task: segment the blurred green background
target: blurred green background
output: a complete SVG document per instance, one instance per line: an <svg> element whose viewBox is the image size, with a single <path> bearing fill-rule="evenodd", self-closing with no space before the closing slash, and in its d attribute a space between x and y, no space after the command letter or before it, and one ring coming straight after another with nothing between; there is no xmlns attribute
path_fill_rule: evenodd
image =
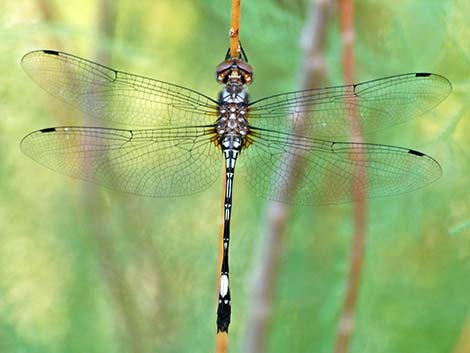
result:
<svg viewBox="0 0 470 353"><path fill-rule="evenodd" d="M19 61L26 52L36 49L59 49L94 60L100 52L109 53L109 64L114 68L186 86L215 97L219 89L214 79L214 70L227 51L231 1L152 0L110 2L110 9L103 8L103 2L87 0L81 2L0 0L0 352L160 352L211 352L214 347L218 240L222 209L222 179L207 191L187 198L151 199L117 193L51 172L24 156L18 146L21 137L36 129L61 125L89 125L94 123L42 91L23 73ZM414 120L371 136L366 140L417 149L435 157L442 165L443 177L435 183L413 193L368 202L367 249L351 352L372 353L461 353L470 351L470 98L470 1L460 0L373 1L355 1L357 80L361 81L405 72L426 71L442 74L452 82L455 90L440 107ZM311 208L294 206L288 223L268 340L267 352L331 352L347 276L349 247L353 229L352 205ZM309 8L307 0L287 1L242 0L241 39L255 73L255 83L249 88L253 98L297 89L302 53L299 41ZM244 340L252 271L256 259L258 239L264 228L267 201L250 194L250 190L236 179L235 186L231 255L233 314L230 330L230 352L240 352ZM329 84L342 84L341 53L337 13L333 13L329 29L327 49ZM115 11L111 34L106 36L100 28L109 16L105 11Z"/></svg>

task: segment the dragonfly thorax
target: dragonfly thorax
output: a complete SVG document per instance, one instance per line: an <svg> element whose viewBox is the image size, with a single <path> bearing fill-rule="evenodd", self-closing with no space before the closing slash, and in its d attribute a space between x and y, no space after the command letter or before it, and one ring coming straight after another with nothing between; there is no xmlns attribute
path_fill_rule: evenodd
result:
<svg viewBox="0 0 470 353"><path fill-rule="evenodd" d="M225 88L221 92L219 96L219 117L216 123L215 128L220 141L222 142L226 136L236 136L240 138L243 145L243 140L249 131L249 126L246 118L248 110L248 96L243 84L239 83L229 82Z"/></svg>

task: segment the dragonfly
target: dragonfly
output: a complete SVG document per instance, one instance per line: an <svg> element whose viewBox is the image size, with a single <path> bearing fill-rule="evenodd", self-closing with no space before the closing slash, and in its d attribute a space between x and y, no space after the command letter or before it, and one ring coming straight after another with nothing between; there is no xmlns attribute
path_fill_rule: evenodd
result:
<svg viewBox="0 0 470 353"><path fill-rule="evenodd" d="M50 94L95 118L122 125L124 128L67 126L46 128L28 134L21 142L21 150L34 160L55 171L123 192L152 197L173 197L197 193L210 187L225 167L223 254L220 275L217 314L217 332L228 332L232 300L229 283L229 250L233 184L236 166L243 181L255 194L272 200L290 204L311 205L333 204L354 201L361 192L369 198L396 195L423 187L441 177L441 166L431 157L417 150L380 144L348 142L356 132L349 116L352 109L356 112L362 133L366 134L396 125L427 112L443 101L451 93L451 84L445 77L430 73L407 73L355 84L282 93L255 100L249 98L246 87L253 82L253 71L244 53L236 57L227 56L216 68L216 81L224 86L217 99L182 86L115 70L91 61L67 53L51 50L38 50L26 54L22 59L22 66L31 79ZM358 176L357 167L366 170L366 178Z"/></svg>

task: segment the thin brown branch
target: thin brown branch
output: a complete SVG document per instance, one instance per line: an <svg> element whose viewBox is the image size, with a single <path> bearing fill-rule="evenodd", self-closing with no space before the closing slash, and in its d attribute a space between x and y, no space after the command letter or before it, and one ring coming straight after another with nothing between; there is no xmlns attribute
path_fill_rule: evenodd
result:
<svg viewBox="0 0 470 353"><path fill-rule="evenodd" d="M284 204L271 202L267 207L265 231L260 238L259 251L255 267L246 331L246 337L243 348L243 353L259 353L265 350L272 309L272 295L276 286L280 257L282 253L289 207ZM307 89L322 85L326 77L326 62L324 52L327 30L332 4L330 0L312 0L309 15L309 19L304 29L301 44L304 50L304 61L300 71L299 89ZM288 155L285 159L289 165L289 170L293 171L302 168L301 156ZM302 173L292 173L288 176L290 183L286 187L299 184L294 175ZM294 133L303 127L299 123Z"/></svg>
<svg viewBox="0 0 470 353"><path fill-rule="evenodd" d="M37 9L42 18L42 20L45 24L49 25L61 19L60 13L53 6L50 1L46 0L39 0L36 4ZM48 111L50 116L54 116L62 126L67 122L64 118L64 114L57 114L60 104L55 98L51 97L47 97L48 102L45 106ZM48 38L48 42L50 42L51 49L59 50L63 50L64 48L60 39L53 31L52 33L54 34L50 34Z"/></svg>
<svg viewBox="0 0 470 353"><path fill-rule="evenodd" d="M239 57L240 53L239 40L240 18L240 10L241 0L232 0L232 19L230 33L230 57Z"/></svg>
<svg viewBox="0 0 470 353"><path fill-rule="evenodd" d="M83 215L87 231L87 241L94 243L98 253L101 274L103 281L107 287L113 299L115 322L115 327L118 332L118 336L126 350L138 353L146 351L146 347L142 343L141 327L139 323L141 316L137 311L135 303L135 291L132 284L127 280L117 255L115 239L110 224L105 220L104 209L110 209L105 204L103 199L90 184L83 184L82 203ZM101 38L97 43L108 42L114 35L116 12L115 2L111 0L100 0L97 4L97 33ZM147 244L137 243L138 238L134 236L134 244L139 245L139 259L144 268L147 289L150 281L156 283L158 279L152 268L153 251ZM53 23L61 19L59 14L49 0L38 0L37 7L45 23ZM95 48L95 60L104 64L108 64L111 58L109 49L98 44ZM152 334L157 333L155 328L162 318L155 313L145 313L152 321ZM63 50L63 46L58 36L51 36L52 49ZM135 227L128 221L123 223L120 229L124 229L128 234L135 233ZM55 98L52 104L47 104L48 108L56 104ZM142 215L145 210L141 210L138 214ZM118 218L123 219L122 215Z"/></svg>
<svg viewBox="0 0 470 353"><path fill-rule="evenodd" d="M53 8L48 0L37 0L37 5L39 9L42 16L43 21L47 23L54 22L54 19L58 17L57 16L55 12L55 9Z"/></svg>
<svg viewBox="0 0 470 353"><path fill-rule="evenodd" d="M219 332L216 336L215 352L218 353L224 353L228 352L228 334L225 332Z"/></svg>
<svg viewBox="0 0 470 353"><path fill-rule="evenodd" d="M355 79L355 67L354 46L353 7L352 0L339 0L339 8L340 24L342 47L343 53L342 58L343 74L345 83L348 84L354 83Z"/></svg>
<svg viewBox="0 0 470 353"><path fill-rule="evenodd" d="M361 276L365 253L365 236L366 214L367 205L365 200L366 194L362 185L365 185L366 174L365 163L361 160L355 171L356 176L354 185L353 186L355 194L354 215L355 227L354 234L351 245L349 271L345 296L338 323L334 353L348 353L354 329L357 300L360 284ZM339 6L340 26L343 51L343 74L345 84L352 84L355 80L354 41L353 12L353 5L351 0L339 0ZM353 141L359 143L363 142L356 104L352 104L348 106L348 113L350 124L354 127L353 134L354 132ZM359 158L363 159L365 157L354 157Z"/></svg>
<svg viewBox="0 0 470 353"><path fill-rule="evenodd" d="M100 36L101 37L95 50L95 58L98 62L107 64L110 60L110 51L106 43L109 43L111 38L114 36L115 30L116 21L117 13L116 3L111 0L100 0L97 4L98 8L97 10L98 14L97 31ZM102 43L105 43L104 47Z"/></svg>
<svg viewBox="0 0 470 353"><path fill-rule="evenodd" d="M117 319L113 328L122 346L128 351L139 353L144 352L144 347L141 339L138 313L132 286L126 278L124 265L120 262L116 246L116 235L107 221L104 212L106 208L104 201L100 194L96 194L94 187L84 183L83 201L86 208L86 214L90 228L90 238L95 241L98 255L101 273L105 284L111 295L113 308ZM96 4L97 20L96 27L99 38L94 49L94 59L104 65L109 65L111 58L111 54L107 44L114 35L116 6L111 0L99 0ZM100 97L95 97L96 101L100 101ZM95 104L91 100L88 104ZM107 171L112 174L112 169ZM124 227L128 226L128 221Z"/></svg>
<svg viewBox="0 0 470 353"><path fill-rule="evenodd" d="M240 55L239 37L240 19L240 10L241 0L232 0L232 7L231 11L232 17L230 32L230 57L239 57ZM219 332L216 334L215 349L215 353L226 353L228 349L228 336L226 332ZM224 230L223 221L221 221L220 233L219 242L219 246L218 269L221 268L224 250L223 245L223 234ZM219 276L217 278L218 286L220 286ZM225 172L224 174L224 188L225 186ZM218 270L217 272L218 276L219 274Z"/></svg>

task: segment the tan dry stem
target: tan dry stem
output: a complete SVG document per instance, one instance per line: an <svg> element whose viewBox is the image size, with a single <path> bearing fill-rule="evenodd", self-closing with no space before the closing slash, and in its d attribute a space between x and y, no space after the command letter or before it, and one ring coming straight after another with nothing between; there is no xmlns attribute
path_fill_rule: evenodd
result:
<svg viewBox="0 0 470 353"><path fill-rule="evenodd" d="M285 204L270 202L267 207L264 231L260 238L254 273L251 286L252 290L246 328L246 336L242 352L247 353L260 353L265 351L266 344L272 310L272 294L276 287L280 257L282 253L286 226L290 208ZM326 75L326 62L324 54L328 21L333 3L328 0L317 0L311 2L311 7L309 13L310 17L304 29L301 42L304 52L304 61L300 71L299 89L303 90L323 85ZM288 170L299 170L302 157L290 154L287 159L290 166ZM295 173L291 173L289 186L296 184ZM301 123L296 127L302 129Z"/></svg>
<svg viewBox="0 0 470 353"><path fill-rule="evenodd" d="M337 327L334 352L337 353L348 353L355 326L357 301L360 285L361 276L365 253L365 235L367 204L365 200L366 196L362 186L365 182L367 175L365 168L365 163L359 163L355 171L356 175L354 189L356 190L355 194L354 215L355 228L351 245L349 271L344 300ZM343 50L343 74L345 84L352 84L355 80L354 40L353 13L353 5L351 0L339 0L339 9L341 37ZM362 143L363 141L358 113L355 104L350 104L348 108L349 121L353 128L353 142Z"/></svg>
<svg viewBox="0 0 470 353"><path fill-rule="evenodd" d="M240 10L241 0L232 0L232 19L230 33L230 57L239 57L240 53L239 41L240 19Z"/></svg>

